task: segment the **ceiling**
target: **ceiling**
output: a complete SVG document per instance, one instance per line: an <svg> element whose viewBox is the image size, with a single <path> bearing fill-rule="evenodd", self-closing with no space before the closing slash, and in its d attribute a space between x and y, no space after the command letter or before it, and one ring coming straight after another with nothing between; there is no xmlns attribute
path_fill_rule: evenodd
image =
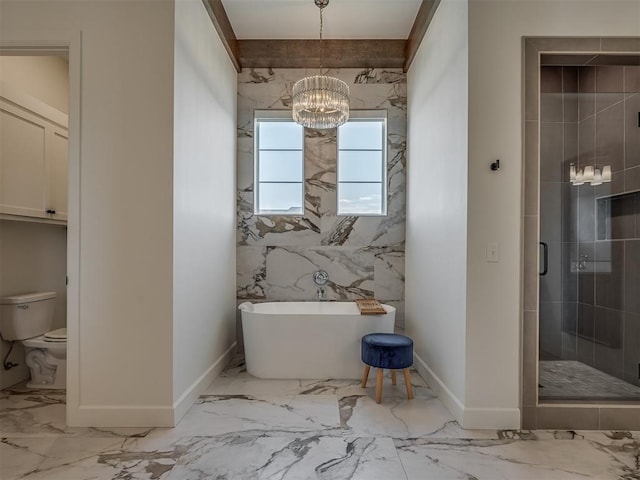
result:
<svg viewBox="0 0 640 480"><path fill-rule="evenodd" d="M324 38L331 39L407 39L421 4L421 0L331 0L329 5L324 9ZM221 0L234 31L235 35L239 40L262 39L317 39L319 35L319 9L312 0Z"/></svg>

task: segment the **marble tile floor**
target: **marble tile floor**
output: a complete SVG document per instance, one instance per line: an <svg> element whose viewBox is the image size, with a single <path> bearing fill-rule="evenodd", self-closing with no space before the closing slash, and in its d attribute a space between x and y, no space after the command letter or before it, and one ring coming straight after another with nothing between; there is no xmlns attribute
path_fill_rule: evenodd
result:
<svg viewBox="0 0 640 480"><path fill-rule="evenodd" d="M328 479L373 480L473 479L546 480L594 479L640 480L640 432L626 432L463 430L415 371L412 378L416 399L408 401L401 375L395 388L386 378L381 405L374 402L374 382L366 389L360 389L358 381L316 380L260 380L247 374L242 359L238 358L211 385L175 428L123 429L71 428L65 426L65 399L62 391L32 391L19 387L0 391L0 476L2 480L24 479L69 480L110 479L213 480L276 479L281 480Z"/></svg>

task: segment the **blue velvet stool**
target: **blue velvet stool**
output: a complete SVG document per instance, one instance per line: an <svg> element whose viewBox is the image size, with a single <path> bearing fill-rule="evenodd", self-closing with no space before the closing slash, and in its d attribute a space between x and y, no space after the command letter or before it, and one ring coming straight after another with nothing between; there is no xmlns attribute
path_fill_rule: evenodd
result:
<svg viewBox="0 0 640 480"><path fill-rule="evenodd" d="M404 374L407 393L409 399L413 399L413 393L411 384L409 367L413 364L413 342L411 338L399 334L381 333L375 333L362 336L361 347L361 359L365 363L365 367L361 386L365 389L371 365L372 366L378 368L377 373L376 396L376 403L380 403L382 396L382 389L383 373L384 369L391 369L392 384L396 385L395 369L404 369Z"/></svg>

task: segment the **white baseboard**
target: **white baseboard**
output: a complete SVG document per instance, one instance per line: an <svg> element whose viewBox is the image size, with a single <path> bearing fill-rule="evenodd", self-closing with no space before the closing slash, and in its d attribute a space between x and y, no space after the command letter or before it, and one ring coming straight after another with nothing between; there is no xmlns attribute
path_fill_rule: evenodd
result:
<svg viewBox="0 0 640 480"><path fill-rule="evenodd" d="M237 347L237 343L235 340L230 347L197 379L189 387L173 404L174 418L174 425L179 422L196 400L229 363L235 353Z"/></svg>
<svg viewBox="0 0 640 480"><path fill-rule="evenodd" d="M466 407L449 389L446 385L428 366L420 356L414 353L415 362L415 366L421 376L423 376L429 385L462 428L467 429L519 429L521 424L520 408L474 408Z"/></svg>
<svg viewBox="0 0 640 480"><path fill-rule="evenodd" d="M521 416L519 408L465 408L464 417L461 426L466 429L490 429L515 430L521 428Z"/></svg>
<svg viewBox="0 0 640 480"><path fill-rule="evenodd" d="M189 409L198 397L220 373L230 361L235 352L237 344L235 341L171 406L159 406L155 405L141 406L80 406L74 409L71 405L67 405L67 425L75 427L102 427L106 428L125 427L174 427Z"/></svg>
<svg viewBox="0 0 640 480"><path fill-rule="evenodd" d="M98 405L94 406L81 406L76 409L67 408L67 425L73 427L90 427L105 428L128 427L170 427L174 426L174 419L173 408L153 405L143 406L111 406Z"/></svg>
<svg viewBox="0 0 640 480"><path fill-rule="evenodd" d="M461 426L464 418L464 405L449 389L446 385L428 366L421 357L414 352L415 366L420 375L425 379L430 387Z"/></svg>

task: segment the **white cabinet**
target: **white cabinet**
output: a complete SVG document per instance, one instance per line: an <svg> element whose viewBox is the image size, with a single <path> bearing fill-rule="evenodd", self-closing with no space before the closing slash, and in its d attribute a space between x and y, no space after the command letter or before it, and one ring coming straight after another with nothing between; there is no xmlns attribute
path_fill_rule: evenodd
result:
<svg viewBox="0 0 640 480"><path fill-rule="evenodd" d="M67 191L68 119L66 115L34 98L11 89L4 83L0 87L0 214L67 222Z"/></svg>

